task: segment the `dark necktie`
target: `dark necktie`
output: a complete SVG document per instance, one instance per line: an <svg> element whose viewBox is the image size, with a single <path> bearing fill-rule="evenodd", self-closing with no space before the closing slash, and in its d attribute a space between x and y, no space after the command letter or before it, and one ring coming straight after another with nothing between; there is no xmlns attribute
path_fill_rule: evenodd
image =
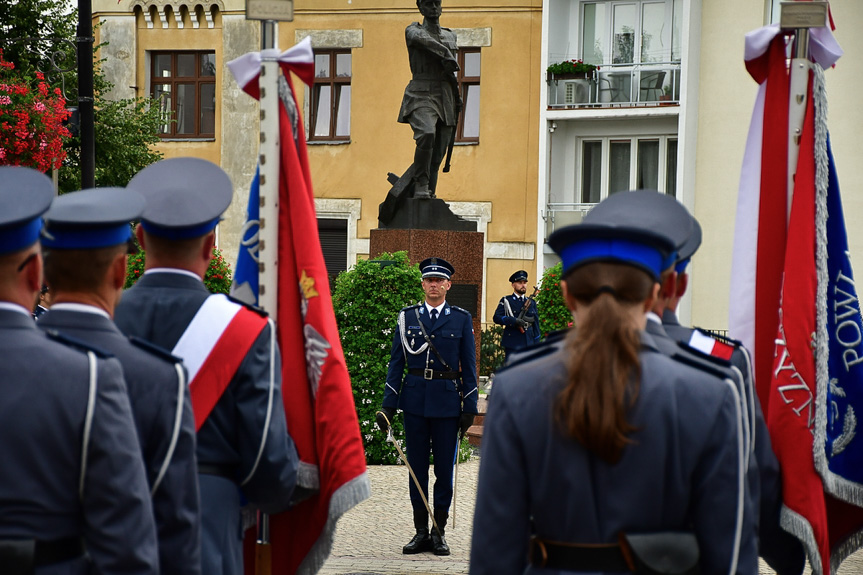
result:
<svg viewBox="0 0 863 575"><path fill-rule="evenodd" d="M436 322L438 315L438 310L433 308L430 312L431 323L433 326Z"/></svg>

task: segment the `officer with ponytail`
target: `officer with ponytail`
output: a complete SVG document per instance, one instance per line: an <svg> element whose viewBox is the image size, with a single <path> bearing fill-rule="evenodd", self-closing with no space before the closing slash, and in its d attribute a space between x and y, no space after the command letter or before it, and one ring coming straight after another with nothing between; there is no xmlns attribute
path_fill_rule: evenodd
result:
<svg viewBox="0 0 863 575"><path fill-rule="evenodd" d="M675 263L677 242L663 227L646 225L643 220L662 221L661 214L631 214L642 222L637 227L615 213L558 230L548 240L563 262L562 291L576 324L558 350L519 362L498 373L485 424L471 555L471 574L613 572L716 575L758 573L755 515L745 479L745 451L739 393L735 385L685 358L664 355L646 330L647 315L658 293L660 275Z"/></svg>

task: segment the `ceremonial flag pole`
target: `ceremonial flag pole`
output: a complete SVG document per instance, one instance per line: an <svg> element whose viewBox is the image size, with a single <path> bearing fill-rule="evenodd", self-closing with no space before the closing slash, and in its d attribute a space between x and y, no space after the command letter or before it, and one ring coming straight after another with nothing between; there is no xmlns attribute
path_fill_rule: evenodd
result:
<svg viewBox="0 0 863 575"><path fill-rule="evenodd" d="M249 219L245 227L232 293L252 295L257 285L261 296L272 290L272 285L253 276L266 267L256 262L255 233L276 230L275 240L258 235L258 249L263 238L264 253L272 247L277 253L275 268L277 279L275 314L282 365L283 396L288 428L300 457L297 492L291 510L269 517L269 526L272 573L280 575L317 573L330 552L338 517L371 495L365 464L365 456L350 383L333 310L327 273L319 239L303 123L290 78L291 72L311 86L314 79L314 56L308 38L280 55L273 50L247 54L227 64L242 90L256 98L277 95L276 117L263 110L262 123L278 127L278 156L261 153L259 188L275 183L278 191L277 218L264 210L271 209L275 201L264 197L256 202L255 184L250 192ZM277 88L259 82L265 74L263 67L270 58L276 66ZM275 179L264 171L273 164L277 166ZM246 574L254 573L254 566L246 562ZM259 206L259 227L252 221Z"/></svg>
<svg viewBox="0 0 863 575"><path fill-rule="evenodd" d="M831 67L842 53L826 25L828 7L823 3L783 4L783 27L765 27L747 35L746 67L760 85L747 144L738 197L730 320L730 333L753 349L756 383L774 449L782 469L783 503L780 525L803 542L814 575L834 574L844 559L863 545L863 434L857 436L855 415L863 408L863 328L848 253L837 180L829 147L823 69ZM793 25L786 25L786 6L798 11L797 16L811 16L822 9L819 27L798 18ZM787 65L787 40L796 41L795 58Z"/></svg>

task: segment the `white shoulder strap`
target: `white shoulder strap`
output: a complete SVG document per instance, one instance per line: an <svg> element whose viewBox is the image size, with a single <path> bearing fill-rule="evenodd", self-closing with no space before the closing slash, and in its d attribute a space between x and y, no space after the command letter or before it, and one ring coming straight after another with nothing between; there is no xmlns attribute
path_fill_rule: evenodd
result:
<svg viewBox="0 0 863 575"><path fill-rule="evenodd" d="M83 434L81 468L79 483L79 498L83 501L88 455L88 448L92 427L97 389L98 369L96 355L91 351L87 352L89 367L89 386L87 408L85 417Z"/></svg>
<svg viewBox="0 0 863 575"><path fill-rule="evenodd" d="M177 375L177 396L175 418L173 431L170 443L158 475L151 488L151 497L155 494L163 479L171 463L176 447L181 427L184 404L184 394L186 385L184 369L182 364L178 362L174 364Z"/></svg>

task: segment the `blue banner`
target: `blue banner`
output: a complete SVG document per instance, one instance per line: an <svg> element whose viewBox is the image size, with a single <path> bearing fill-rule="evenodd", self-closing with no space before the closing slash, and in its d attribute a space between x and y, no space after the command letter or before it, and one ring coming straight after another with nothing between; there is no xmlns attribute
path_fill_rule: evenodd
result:
<svg viewBox="0 0 863 575"><path fill-rule="evenodd" d="M251 183L247 215L247 219L242 229L241 242L231 289L231 295L236 298L252 305L257 305L259 288L258 274L259 216L259 181L260 173L259 166Z"/></svg>
<svg viewBox="0 0 863 575"><path fill-rule="evenodd" d="M863 487L863 437L858 432L857 414L863 414L863 327L858 296L854 282L837 176L828 136L827 143L828 171L827 213L826 231L827 237L827 325L829 340L827 406L825 449L829 469L837 478L857 485L844 484L842 499L857 499L861 494L848 493Z"/></svg>

